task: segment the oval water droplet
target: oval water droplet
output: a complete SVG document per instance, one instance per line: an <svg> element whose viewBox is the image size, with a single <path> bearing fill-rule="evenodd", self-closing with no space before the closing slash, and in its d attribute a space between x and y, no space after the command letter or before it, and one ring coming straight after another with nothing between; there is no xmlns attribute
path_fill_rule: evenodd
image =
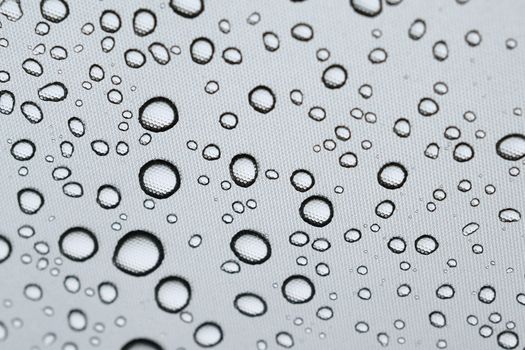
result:
<svg viewBox="0 0 525 350"><path fill-rule="evenodd" d="M262 234L253 230L241 230L232 237L230 244L230 248L239 260L250 265L255 265L262 264L270 258L271 254L271 246L269 240Z"/></svg>
<svg viewBox="0 0 525 350"><path fill-rule="evenodd" d="M264 299L256 294L250 293L241 293L236 296L234 300L234 307L241 313L246 316L253 317L257 317L261 316L265 314L267 310L267 305Z"/></svg>
<svg viewBox="0 0 525 350"><path fill-rule="evenodd" d="M521 134L509 134L500 139L496 144L496 150L498 155L502 158L507 160L514 161L522 159L525 155L525 135Z"/></svg>
<svg viewBox="0 0 525 350"><path fill-rule="evenodd" d="M238 186L246 188L254 184L257 178L258 174L258 165L254 157L250 155L246 154L238 154L232 158L229 168L231 178Z"/></svg>

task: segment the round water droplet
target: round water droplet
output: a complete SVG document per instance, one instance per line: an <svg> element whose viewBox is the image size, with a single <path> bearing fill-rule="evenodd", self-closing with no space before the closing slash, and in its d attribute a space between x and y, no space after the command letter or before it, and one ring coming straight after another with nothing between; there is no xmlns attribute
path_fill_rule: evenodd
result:
<svg viewBox="0 0 525 350"><path fill-rule="evenodd" d="M292 27L291 31L292 37L300 41L306 42L311 40L312 38L313 40L314 33L312 28L309 24L303 23L299 23Z"/></svg>
<svg viewBox="0 0 525 350"><path fill-rule="evenodd" d="M212 60L215 50L213 42L209 38L201 37L196 39L191 43L190 50L191 57L194 62L199 64L204 65L208 63Z"/></svg>
<svg viewBox="0 0 525 350"><path fill-rule="evenodd" d="M347 71L343 66L336 64L330 66L325 69L322 76L322 80L325 86L330 89L338 89L344 86L346 82L347 78Z"/></svg>
<svg viewBox="0 0 525 350"><path fill-rule="evenodd" d="M150 339L144 338L136 338L138 339L133 339L127 342L121 349L122 350L164 350L159 344Z"/></svg>
<svg viewBox="0 0 525 350"><path fill-rule="evenodd" d="M435 59L439 61L443 61L447 59L449 54L448 44L444 41L439 41L434 44L433 49L433 54Z"/></svg>
<svg viewBox="0 0 525 350"><path fill-rule="evenodd" d="M190 18L194 18L200 15L204 10L204 0L170 0L169 4L173 11L179 15L183 17Z"/></svg>
<svg viewBox="0 0 525 350"><path fill-rule="evenodd" d="M496 291L493 286L488 285L484 285L486 286L481 287L479 291L478 292L478 300L485 304L491 304L496 298Z"/></svg>
<svg viewBox="0 0 525 350"><path fill-rule="evenodd" d="M67 2L63 0L42 0L40 3L40 10L43 17L47 20L54 23L58 23L64 20L69 14L69 8Z"/></svg>
<svg viewBox="0 0 525 350"><path fill-rule="evenodd" d="M241 313L246 316L252 317L256 317L261 316L265 314L267 310L267 305L264 299L257 295L252 293L241 293L236 296L234 300L234 307Z"/></svg>
<svg viewBox="0 0 525 350"><path fill-rule="evenodd" d="M315 182L314 176L308 171L303 169L296 170L291 174L290 180L292 185L297 191L302 192L306 192L314 186Z"/></svg>
<svg viewBox="0 0 525 350"><path fill-rule="evenodd" d="M120 204L121 196L119 190L115 187L111 185L103 185L98 189L97 194L97 203L104 209L112 209L116 208Z"/></svg>
<svg viewBox="0 0 525 350"><path fill-rule="evenodd" d="M143 191L150 196L159 199L164 199L169 197L175 193L180 187L180 176L177 168L172 164L164 160L156 159L158 160L151 160L142 166L139 172L139 183Z"/></svg>
<svg viewBox="0 0 525 350"><path fill-rule="evenodd" d="M522 159L525 155L525 136L521 134L509 134L500 139L496 144L496 150L498 155L502 158L507 160L514 161Z"/></svg>
<svg viewBox="0 0 525 350"><path fill-rule="evenodd" d="M301 304L309 302L314 297L315 293L315 288L311 280L304 276L300 275L292 275L285 280L282 285L281 291L286 300L293 304Z"/></svg>
<svg viewBox="0 0 525 350"><path fill-rule="evenodd" d="M231 47L224 50L222 56L225 62L229 64L236 65L242 63L242 55L239 49L238 49L234 47Z"/></svg>
<svg viewBox="0 0 525 350"><path fill-rule="evenodd" d="M302 219L309 224L316 227L324 227L330 223L334 215L333 210L333 206L331 202L327 198L320 196L311 196L303 201L299 209L299 212Z"/></svg>
<svg viewBox="0 0 525 350"><path fill-rule="evenodd" d="M21 161L25 161L29 160L34 157L36 146L35 148L35 144L31 141L26 139L22 139L14 143L11 148L11 155L17 160Z"/></svg>
<svg viewBox="0 0 525 350"><path fill-rule="evenodd" d="M276 100L275 96L272 90L266 86L260 85L250 91L248 97L250 106L255 110L260 113L266 114L273 110L275 106Z"/></svg>
<svg viewBox="0 0 525 350"><path fill-rule="evenodd" d="M69 259L71 260L80 262L88 260L96 254L98 250L98 242L96 236L90 231L81 227L73 227L64 232L60 237L59 242L59 248L61 253Z"/></svg>
<svg viewBox="0 0 525 350"><path fill-rule="evenodd" d="M458 161L459 162L466 162L470 160L474 157L474 151L470 145L462 142L462 143L457 144L454 149L453 156L454 160Z"/></svg>
<svg viewBox="0 0 525 350"><path fill-rule="evenodd" d="M424 98L419 101L418 108L418 110L420 114L426 117L434 115L439 111L439 107L438 105L433 99L429 98Z"/></svg>
<svg viewBox="0 0 525 350"><path fill-rule="evenodd" d="M40 192L35 189L27 188L20 190L17 194L17 196L19 207L23 213L30 215L36 214L40 210L44 203L44 197Z"/></svg>
<svg viewBox="0 0 525 350"><path fill-rule="evenodd" d="M152 234L145 231L138 230L129 232L119 240L113 254L113 262L118 269L128 274L139 277L147 275L157 269L164 259L164 249L159 239Z"/></svg>
<svg viewBox="0 0 525 350"><path fill-rule="evenodd" d="M181 311L189 304L191 297L191 288L188 282L183 278L176 276L171 276L165 278L160 281L155 288L155 299L158 307L164 311L171 313L177 313Z"/></svg>
<svg viewBox="0 0 525 350"><path fill-rule="evenodd" d="M168 130L175 126L179 119L177 108L173 102L163 97L155 97L150 99L141 106L139 110L139 122L144 129L154 132L163 132Z"/></svg>
<svg viewBox="0 0 525 350"><path fill-rule="evenodd" d="M420 19L416 19L411 25L408 32L409 33L409 37L414 40L418 40L422 38L426 32L426 24L424 20Z"/></svg>
<svg viewBox="0 0 525 350"><path fill-rule="evenodd" d="M38 91L38 95L40 99L44 101L57 102L64 100L68 96L68 91L64 84L60 82L54 82L41 87Z"/></svg>
<svg viewBox="0 0 525 350"><path fill-rule="evenodd" d="M133 27L135 34L142 37L151 34L155 30L157 23L157 19L155 13L147 9L139 9L134 13L133 20Z"/></svg>
<svg viewBox="0 0 525 350"><path fill-rule="evenodd" d="M7 90L4 90L0 91L0 113L7 115L11 114L14 108L15 104L15 98L13 93Z"/></svg>

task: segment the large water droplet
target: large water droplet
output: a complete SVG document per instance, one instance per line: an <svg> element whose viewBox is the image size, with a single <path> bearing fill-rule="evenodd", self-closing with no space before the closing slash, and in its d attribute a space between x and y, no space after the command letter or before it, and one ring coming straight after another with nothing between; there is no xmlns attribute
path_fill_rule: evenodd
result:
<svg viewBox="0 0 525 350"><path fill-rule="evenodd" d="M152 340L144 338L138 338L130 341L125 344L121 349L122 350L164 350L160 345Z"/></svg>
<svg viewBox="0 0 525 350"><path fill-rule="evenodd" d="M21 161L25 161L29 160L34 157L36 147L32 141L26 139L22 139L14 143L11 148L11 153L13 157L17 160Z"/></svg>
<svg viewBox="0 0 525 350"><path fill-rule="evenodd" d="M266 86L260 85L250 91L248 98L250 104L253 109L260 113L266 114L273 110L275 106L276 100L275 96L272 90Z"/></svg>
<svg viewBox="0 0 525 350"><path fill-rule="evenodd" d="M95 255L98 250L98 242L96 236L90 231L81 227L73 227L64 232L60 237L59 242L59 246L60 252L70 260L81 262L89 259Z"/></svg>
<svg viewBox="0 0 525 350"><path fill-rule="evenodd" d="M330 89L338 89L344 86L346 82L347 78L347 71L343 66L336 64L330 66L325 69L322 76L322 80L325 86Z"/></svg>
<svg viewBox="0 0 525 350"><path fill-rule="evenodd" d="M385 188L391 190L398 189L402 187L406 181L408 174L404 166L399 163L393 162L384 165L379 171L377 177L379 184Z"/></svg>
<svg viewBox="0 0 525 350"><path fill-rule="evenodd" d="M60 82L54 82L44 86L38 90L38 95L40 99L44 101L57 102L64 100L68 96L68 91L64 84Z"/></svg>
<svg viewBox="0 0 525 350"><path fill-rule="evenodd" d="M141 230L129 232L119 240L115 249L113 256L113 262L118 269L126 273L137 277L146 275L152 272L160 266L164 258L164 250L162 244L158 238L152 234Z"/></svg>
<svg viewBox="0 0 525 350"><path fill-rule="evenodd" d="M163 97L155 97L145 102L139 109L139 122L144 129L154 132L163 132L172 128L178 121L178 110L174 103Z"/></svg>
<svg viewBox="0 0 525 350"><path fill-rule="evenodd" d="M246 154L238 154L232 158L229 168L231 178L238 186L246 188L254 184L257 178L258 174L258 166L255 158L250 155Z"/></svg>
<svg viewBox="0 0 525 350"><path fill-rule="evenodd" d="M199 346L207 348L215 346L221 342L223 338L223 332L221 327L217 323L213 322L205 322L198 326L194 332L193 336L195 341Z"/></svg>
<svg viewBox="0 0 525 350"><path fill-rule="evenodd" d="M43 17L47 20L54 23L58 23L64 20L69 14L69 8L67 2L63 0L42 0L40 3L40 10Z"/></svg>
<svg viewBox="0 0 525 350"><path fill-rule="evenodd" d="M303 201L300 207L299 212L302 219L309 224L313 226L319 227L323 227L329 224L333 217L333 206L331 202L326 198L321 196L311 196Z"/></svg>
<svg viewBox="0 0 525 350"><path fill-rule="evenodd" d="M423 255L427 255L431 254L437 250L439 246L438 242L437 241L433 236L429 235L423 235L419 237L418 237L415 242L415 247L417 252Z"/></svg>
<svg viewBox="0 0 525 350"><path fill-rule="evenodd" d="M164 160L156 159L158 160L151 160L142 166L139 173L139 183L143 191L148 195L158 199L164 199L169 197L175 193L180 187L180 176L177 168L172 164Z"/></svg>
<svg viewBox="0 0 525 350"><path fill-rule="evenodd" d="M262 264L270 258L271 254L271 246L269 241L265 236L258 232L251 230L241 230L232 237L230 244L231 249L238 259L245 263L253 265Z"/></svg>
<svg viewBox="0 0 525 350"><path fill-rule="evenodd" d="M315 294L315 288L311 280L304 276L300 275L292 275L285 280L282 285L281 291L286 300L293 304L301 304L309 302L313 298Z"/></svg>
<svg viewBox="0 0 525 350"><path fill-rule="evenodd" d="M44 197L40 192L35 189L25 188L18 192L17 196L19 207L23 213L30 215L36 214L40 210L44 203Z"/></svg>
<svg viewBox="0 0 525 350"><path fill-rule="evenodd" d="M171 276L163 279L158 283L155 289L155 299L159 308L170 313L177 313L184 309L189 304L191 297L191 288L188 282L183 278L176 276Z"/></svg>
<svg viewBox="0 0 525 350"><path fill-rule="evenodd" d="M498 155L504 159L514 161L522 159L525 155L525 136L521 134L509 134L500 139L496 144L496 150Z"/></svg>

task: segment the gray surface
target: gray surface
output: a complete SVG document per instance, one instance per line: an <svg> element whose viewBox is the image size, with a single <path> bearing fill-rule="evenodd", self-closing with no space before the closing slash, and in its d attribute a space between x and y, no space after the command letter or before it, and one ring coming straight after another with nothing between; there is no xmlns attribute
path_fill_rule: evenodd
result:
<svg viewBox="0 0 525 350"><path fill-rule="evenodd" d="M496 336L512 321L524 347L524 306L516 302L516 295L524 291L524 222L502 223L497 214L504 207L524 211L524 175L509 176L512 165L523 171L523 161L510 162L497 156L494 144L509 133L525 133L524 117L513 114L513 108L524 108L525 49L524 1L472 0L462 6L452 0L427 1L405 0L397 6L384 5L381 15L371 19L355 13L346 0L293 2L281 0L253 1L207 0L205 11L195 19L184 19L173 12L166 1L69 1L71 15L60 24L52 24L48 36L35 35L34 26L42 19L37 1L22 0L24 15L17 23L0 16L0 37L10 40L8 48L0 47L0 69L10 72L11 80L0 87L16 94L15 112L1 116L0 231L14 246L10 258L0 265L0 300L13 302L11 307L0 306L0 318L10 333L0 349L60 349L66 341L76 342L79 349L91 349L90 338L99 337L101 349L117 349L134 337L149 337L169 349L197 349L192 333L200 323L211 320L221 324L225 337L216 349L256 349L257 340L266 340L269 349L276 349L275 335L283 330L293 334L296 349L380 349L376 334L384 331L390 336L389 349L433 349L439 339L446 339L449 349L497 349ZM112 265L111 258L119 237L134 229L148 229L161 239L167 254L161 267L142 278L126 275ZM144 209L143 202L147 197L138 185L138 171L144 163L158 157L173 161L181 171L182 187L167 200L155 200L155 210ZM267 234L272 245L272 257L262 265L241 264L241 273L229 275L219 269L224 261L235 258L229 246L232 235L247 227ZM145 131L137 121L138 109L149 97L165 96L173 100L179 111L179 124L165 133L154 134L150 144L142 147L137 140ZM192 285L192 299L186 310L194 316L191 324L160 310L154 302L154 287L161 278L172 274L185 276ZM65 259L59 267L54 260L59 257L58 238L66 229L79 225L89 227L97 236L100 248L93 258L81 264ZM228 164L237 153L252 153L259 165L259 176L253 187L222 190L220 183L230 179ZM334 220L324 228L311 227L298 216L300 203L312 194L326 195L334 204ZM294 306L284 299L279 288L287 277L300 272L313 280L317 293L311 302ZM117 10L124 24L114 36L117 47L107 55L100 50L100 40L106 35L98 25L100 13L107 8ZM400 190L389 191L377 184L377 170L389 161L399 161L408 169L408 180ZM260 318L247 318L233 308L233 298L240 292L255 292L267 300L268 312ZM274 110L263 116L248 105L248 91L260 84L270 86L278 99ZM35 187L45 196L45 205L35 216L24 215L18 207L16 192L25 187ZM147 7L157 14L158 25L154 33L141 39L133 34L131 22L135 9ZM191 60L188 47L197 36L208 36L215 44L215 57L202 67ZM73 170L69 180L82 183L85 196L75 199L63 195L61 182L54 181L50 172L61 164ZM326 237L333 247L322 253L289 245L288 236L297 229L307 232L311 239ZM338 90L325 89L320 79L324 69L335 62L345 66L349 76L345 86ZM119 188L123 197L118 209L102 210L95 201L97 188L107 182ZM38 101L37 89L52 81L62 81L70 90L66 101L58 103ZM146 49L154 40L183 49L165 67L154 62ZM107 280L117 284L120 297L111 305L103 305L97 296L89 297L83 291ZM28 76L20 66L39 42L47 46L46 54L36 57L45 68L42 77ZM36 143L36 157L22 164L10 155L11 143L24 137ZM309 192L299 193L289 183L291 172L302 167L312 172L317 183ZM352 131L351 141L338 141L336 150L315 152L312 147L334 137L334 127L346 124ZM37 101L45 112L43 122L32 125L19 113L21 101ZM69 329L66 316L73 307L83 309L89 317L88 329L80 333ZM441 244L436 252L427 256L416 253L413 241L422 234L432 234ZM147 62L141 69L129 69L123 59L127 48L138 48L147 55ZM301 43L290 36L290 28L301 21L314 27L314 40ZM81 86L94 62L105 68L106 78L88 91ZM473 145L475 158L462 164L453 160L452 150L460 140ZM433 97L440 106L439 114L426 118L418 114L417 102L423 97ZM35 266L40 256L32 246L40 240L49 243L49 267L41 272ZM385 198L396 202L396 212L387 221L376 216L373 208ZM238 66L227 65L221 57L222 50L231 46L241 49L244 61ZM421 41L410 40L407 30L416 18L424 18L428 29ZM75 139L68 130L67 120L75 115L86 122L86 136ZM413 130L407 139L398 138L391 130L396 119L409 118ZM261 35L272 30L280 36L280 49L272 54L264 49ZM406 253L397 256L386 248L390 236L404 236L408 243ZM485 283L495 286L497 299L488 306L478 301L477 292ZM235 130L223 130L217 119L227 110L239 115L239 124ZM450 51L448 59L440 63L432 57L432 44L446 39ZM22 291L27 283L39 283L45 294L37 303L26 299ZM346 170L337 164L340 154L351 150L360 158L358 167ZM200 152L208 143L216 143L223 153L217 162L204 161ZM355 106L378 115L375 125L351 117L348 112ZM63 277L73 274L81 278L82 292L69 294L63 286ZM105 139L112 147L108 156L96 156L89 143L95 139ZM453 284L457 294L450 300L437 299L434 290L443 283ZM366 57L377 46L389 52L387 62L373 66ZM431 327L427 315L437 309L447 316L447 326L441 329ZM232 202L256 199L257 209L233 214ZM70 57L60 62L49 57L49 49L57 44L66 47ZM320 123L308 118L308 109L317 105L325 107L328 117ZM484 38L478 47L468 47L463 35L476 28ZM362 240L353 244L345 242L343 233L354 226L363 232ZM431 141L441 145L440 158L431 161L422 154ZM108 103L106 93L112 88L120 89L125 99L119 106ZM325 304L333 308L335 317L325 322L316 317L316 310ZM75 145L75 154L67 160L61 156L59 145L65 139ZM19 237L16 230L25 223L34 226L36 235L28 240ZM452 142L442 136L448 125L461 129L461 139ZM134 112L127 132L117 130L125 109ZM302 106L291 104L289 92L298 88L305 94ZM131 151L124 158L114 153L117 141L127 141ZM446 81L450 91L442 97L432 92L436 81ZM410 283L413 294L403 299L395 294L399 284ZM460 229L470 222L480 223L480 230L467 238ZM365 101L357 92L364 82L373 86L373 96ZM329 264L331 272L327 277L316 276L315 267L320 261ZM481 324L491 324L495 333L486 340L477 333ZM218 81L221 89L212 96L203 91L208 80ZM327 47L332 55L326 63L317 61L316 50ZM232 24L230 34L220 33L217 22L225 17ZM465 194L456 189L461 179L471 180L473 189ZM367 321L370 332L361 335L353 329L357 321ZM190 248L187 240L196 233L204 239L199 248ZM79 31L86 21L95 24L95 32L87 37ZM363 287L371 288L372 299L361 301L356 292ZM446 190L447 198L440 203L431 197L437 187ZM51 331L58 337L54 344L45 347L41 338ZM467 109L475 112L478 118L471 124L461 117ZM500 312L503 321L493 325L487 318L491 312ZM262 20L254 26L246 22L251 13L258 12ZM263 174L273 168L281 175L277 180L268 180ZM113 320L122 315L128 320L125 328L116 327ZM519 41L514 51L504 47L508 37ZM478 326L468 325L465 318L472 314L479 318ZM28 253L34 258L32 264L21 264L21 255ZM233 224L225 224L220 218L228 212L234 216ZM201 174L211 178L207 187L196 183ZM476 256L472 251L473 244L482 244L485 252ZM409 261L413 268L406 272L399 269L400 261ZM185 147L189 139L199 143L197 152ZM297 266L296 257L307 256L308 266ZM175 212L179 222L169 225L165 218ZM112 74L123 78L120 86L111 85ZM355 273L359 265L368 266L367 276ZM394 320L403 319L407 327L397 331ZM488 196L483 189L491 183L497 192ZM18 176L19 167L28 166L29 176ZM370 151L361 148L363 139L373 142ZM52 318L43 313L45 305L55 309ZM92 328L99 321L106 327L100 334ZM380 28L383 36L375 40L370 31ZM425 205L435 201L438 209L429 213ZM457 268L446 267L449 258L457 259ZM16 330L11 321L23 319L23 327ZM476 129L486 131L485 139L475 138ZM296 316L305 319L302 326L292 324ZM382 226L378 233L369 229L374 222ZM123 225L119 232L110 227L115 221ZM72 50L79 43L85 47L80 54ZM333 188L343 185L344 193L338 196ZM476 208L468 203L475 197L481 201ZM61 271L57 277L50 274L55 266ZM337 301L328 299L331 292L337 293ZM48 154L54 157L54 163L44 161ZM406 344L398 344L397 337L406 338ZM74 106L77 99L83 100L83 107Z"/></svg>

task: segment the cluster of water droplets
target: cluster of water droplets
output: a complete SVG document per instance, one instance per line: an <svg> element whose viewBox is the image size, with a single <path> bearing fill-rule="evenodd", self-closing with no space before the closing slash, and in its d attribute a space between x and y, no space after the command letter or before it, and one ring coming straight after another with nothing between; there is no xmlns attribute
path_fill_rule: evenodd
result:
<svg viewBox="0 0 525 350"><path fill-rule="evenodd" d="M385 34L393 14L411 4L402 0L349 0L342 9L349 21L371 29L371 43L354 62L345 56L344 46L312 16L304 16L313 0L290 0L281 6L297 9L285 31L256 9L245 18L227 11L229 5L197 0L171 0L158 4L96 4L93 9L70 0L0 0L0 48L7 68L0 67L0 116L3 120L4 166L3 200L11 209L0 224L0 267L23 279L23 285L14 285L23 296L2 294L5 316L0 314L0 342L17 349L23 329L32 349L118 348L122 350L221 347L264 350L274 348L331 348L349 332L367 346L420 345L454 349L464 343L455 337L480 337L488 348L518 349L524 318L508 312L525 306L525 289L488 271L503 269L504 277L523 275L520 263L510 267L504 247L521 246L524 207L521 169L525 164L525 131L521 106L501 104L500 115L489 115L480 102L486 95L466 98L467 92L428 72L423 82L433 81L414 98L402 102L377 79L364 80L357 70L388 75L387 67L407 58L383 33L375 19L383 15ZM437 20L405 17L396 41L414 49L418 65L451 69L469 54L482 61L484 45L502 45L502 55L518 55L518 41L473 28L459 34L436 29ZM24 302L38 305L50 324L31 324L31 315L14 316ZM274 63L305 76L285 83ZM167 343L166 334L178 326L181 344ZM469 0L457 0L447 5L456 12L471 5ZM186 26L185 38L167 35L177 25ZM236 38L242 32L254 42L247 44ZM403 113L389 106L392 102L406 107ZM463 281L455 271L477 277ZM353 316L353 306L370 310ZM29 38L19 33L31 26ZM207 30L218 14L224 17ZM148 316L136 320L138 310ZM456 295L468 300L464 307ZM370 316L380 312L383 320Z"/></svg>

